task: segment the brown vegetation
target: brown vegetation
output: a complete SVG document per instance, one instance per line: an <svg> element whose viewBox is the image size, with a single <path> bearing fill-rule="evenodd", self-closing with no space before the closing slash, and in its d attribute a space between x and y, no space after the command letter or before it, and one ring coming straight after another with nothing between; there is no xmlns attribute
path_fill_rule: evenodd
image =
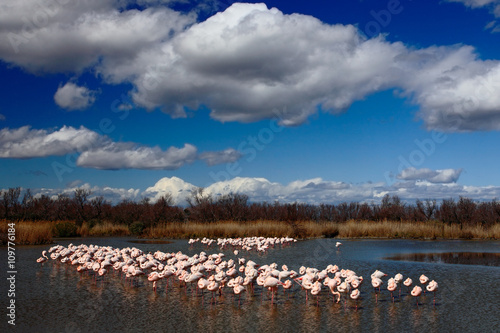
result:
<svg viewBox="0 0 500 333"><path fill-rule="evenodd" d="M447 225L440 222L401 222L387 221L379 222L351 220L345 223L304 221L292 223L291 222L262 221L241 223L243 222L227 221L207 224L195 222L183 223L166 223L146 228L139 234L140 237L149 238L179 238L183 239L188 238L248 237L252 236L275 237L287 236L302 239L322 237L353 238L392 238L415 239L500 239L500 223L488 228L476 226L460 228L460 225ZM16 244L38 244L51 243L55 237L80 236L125 236L133 234L128 226L105 223L91 227L86 222L78 228L73 221L64 223L75 226L75 234L60 234L62 230L72 232L71 228L55 228L61 222L31 222L23 221L16 223ZM3 220L0 224L0 231L3 236L7 234L7 221Z"/></svg>
<svg viewBox="0 0 500 333"><path fill-rule="evenodd" d="M0 191L0 216L5 219L0 223L1 241L6 240L6 222L16 222L16 244L36 244L50 242L53 237L98 236L119 236L134 235L151 238L233 237L260 236L289 236L299 238L324 237L366 237L432 239L500 239L500 202L495 200L488 202L477 202L461 196L459 200L445 199L439 204L434 200L416 200L415 204L405 203L396 196L385 196L380 204L348 203L314 205L298 203L250 203L247 196L233 193L216 197L206 193L201 188L193 192L188 201L188 207L174 206L172 197L167 194L152 204L147 197L139 202L125 200L113 206L101 196L91 197L91 190L76 189L72 197L63 194L53 199L47 196L33 197L29 189L22 191L19 187Z"/></svg>

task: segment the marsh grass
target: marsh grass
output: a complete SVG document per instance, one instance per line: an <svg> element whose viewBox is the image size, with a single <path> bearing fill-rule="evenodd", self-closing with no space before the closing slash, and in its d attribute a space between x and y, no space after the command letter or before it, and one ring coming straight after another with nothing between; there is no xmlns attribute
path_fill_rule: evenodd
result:
<svg viewBox="0 0 500 333"><path fill-rule="evenodd" d="M38 223L30 222L15 222L15 239L14 243L21 245L34 245L52 243L52 234L53 224L49 222L42 222ZM0 244L7 244L8 227L8 223L13 223L4 220L0 222L0 232L1 236L0 240Z"/></svg>
<svg viewBox="0 0 500 333"><path fill-rule="evenodd" d="M84 237L89 236L127 236L131 234L130 230L126 225L120 224L113 224L109 222L102 222L104 223L93 225L95 226L91 227L86 223L84 223L76 230L79 235Z"/></svg>
<svg viewBox="0 0 500 333"><path fill-rule="evenodd" d="M496 224L489 228L484 228L480 226L470 226L448 225L437 221L423 222L404 222L385 221L381 222L365 221L351 221L340 223L305 221L295 222L280 222L263 220L252 222L245 222L223 221L215 223L198 223L194 222L180 223L167 223L145 228L140 236L146 238L169 238L176 239L206 237L212 238L225 237L248 237L252 236L275 237L287 236L302 239L322 237L335 238L392 238L415 239L500 239L500 224ZM64 225L63 231L74 225L74 221L40 221L34 222L22 221L15 223L16 233L16 244L44 244L51 243L55 237L60 237L61 227L56 228L57 225ZM87 222L76 228L76 235L85 237L90 236L127 236L132 234L128 226L120 224L113 224L109 222L103 222L90 226ZM0 223L0 243L7 244L8 222L3 219Z"/></svg>
<svg viewBox="0 0 500 333"><path fill-rule="evenodd" d="M365 221L349 221L345 223L335 223L307 221L291 223L270 221L246 222L245 223L226 221L211 224L193 223L175 223L163 224L146 229L143 236L149 238L188 238L207 237L211 238L224 237L245 237L252 236L275 237L288 236L302 239L319 237L360 238L393 238L416 239L500 239L500 223L490 228L485 228L478 226L461 228L457 225L448 225L438 222L401 222L385 221L381 222Z"/></svg>

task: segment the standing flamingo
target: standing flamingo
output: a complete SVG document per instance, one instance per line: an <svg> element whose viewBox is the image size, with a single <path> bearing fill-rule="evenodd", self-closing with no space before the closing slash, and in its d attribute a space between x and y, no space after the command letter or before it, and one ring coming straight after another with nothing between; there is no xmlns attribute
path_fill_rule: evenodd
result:
<svg viewBox="0 0 500 333"><path fill-rule="evenodd" d="M319 294L321 290L321 283L318 281L316 281L313 285L312 289L311 290L311 294L316 296L317 300L317 306L319 306Z"/></svg>
<svg viewBox="0 0 500 333"><path fill-rule="evenodd" d="M418 308L418 298L421 294L422 292L422 288L419 286L415 286L411 292L411 295L415 297L416 297L416 302Z"/></svg>
<svg viewBox="0 0 500 333"><path fill-rule="evenodd" d="M408 293L409 292L411 291L409 290L413 283L412 279L408 277L403 283L408 289Z"/></svg>
<svg viewBox="0 0 500 333"><path fill-rule="evenodd" d="M435 294L438 288L438 283L436 281L432 280L426 287L427 291L435 293L434 294L433 303L435 307Z"/></svg>
<svg viewBox="0 0 500 333"><path fill-rule="evenodd" d="M264 282L263 286L270 289L272 294L272 305L274 302L274 295L278 288L279 283L280 284L282 285L284 284L277 279L271 276L268 276L264 281Z"/></svg>
<svg viewBox="0 0 500 333"><path fill-rule="evenodd" d="M428 283L429 279L428 277L423 274L422 274L419 279L420 283L425 286ZM425 287L423 290L423 291L425 295Z"/></svg>
<svg viewBox="0 0 500 333"><path fill-rule="evenodd" d="M379 278L375 278L377 277L373 278L372 279L372 286L374 287L376 296L376 302L378 302L378 297L377 288L378 288L380 292L380 288L383 283L383 281Z"/></svg>
<svg viewBox="0 0 500 333"><path fill-rule="evenodd" d="M394 280L390 280L388 284L387 288L391 293L391 298L393 303L394 303L393 290L394 292L397 288L397 284L395 280L393 279Z"/></svg>
<svg viewBox="0 0 500 333"><path fill-rule="evenodd" d="M350 295L351 299L356 300L356 310L357 312L358 304L358 298L360 297L360 293L359 289L353 289L353 290Z"/></svg>

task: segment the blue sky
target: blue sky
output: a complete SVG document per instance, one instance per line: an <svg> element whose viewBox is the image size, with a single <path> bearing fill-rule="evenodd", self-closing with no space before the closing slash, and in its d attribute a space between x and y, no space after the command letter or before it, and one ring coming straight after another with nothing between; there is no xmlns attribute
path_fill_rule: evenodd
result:
<svg viewBox="0 0 500 333"><path fill-rule="evenodd" d="M405 200L467 196L480 201L500 197L499 149L500 137L500 0L411 1L270 1L263 3L234 3L229 1L91 0L76 2L52 0L9 0L0 14L0 168L0 188L18 187L31 188L34 193L53 195L83 187L110 200L154 198L169 192L181 205L194 187L201 186L213 195L241 191L254 200L318 203L348 201L378 202L384 194L398 195Z"/></svg>

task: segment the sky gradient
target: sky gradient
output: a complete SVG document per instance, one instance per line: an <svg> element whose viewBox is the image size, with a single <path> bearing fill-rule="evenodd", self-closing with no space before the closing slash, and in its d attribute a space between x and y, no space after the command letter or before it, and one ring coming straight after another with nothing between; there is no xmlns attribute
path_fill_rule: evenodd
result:
<svg viewBox="0 0 500 333"><path fill-rule="evenodd" d="M335 203L343 201L378 202L385 194L398 195L404 200L469 197L478 201L500 198L500 42L500 0L410 1L334 1L235 3L229 1L89 0L75 2L64 0L7 0L0 12L0 189L15 187L30 188L36 195L68 193L81 186L114 202L126 199L156 198L168 192L181 205L194 187L205 187L213 195L235 192L248 194L252 201Z"/></svg>

